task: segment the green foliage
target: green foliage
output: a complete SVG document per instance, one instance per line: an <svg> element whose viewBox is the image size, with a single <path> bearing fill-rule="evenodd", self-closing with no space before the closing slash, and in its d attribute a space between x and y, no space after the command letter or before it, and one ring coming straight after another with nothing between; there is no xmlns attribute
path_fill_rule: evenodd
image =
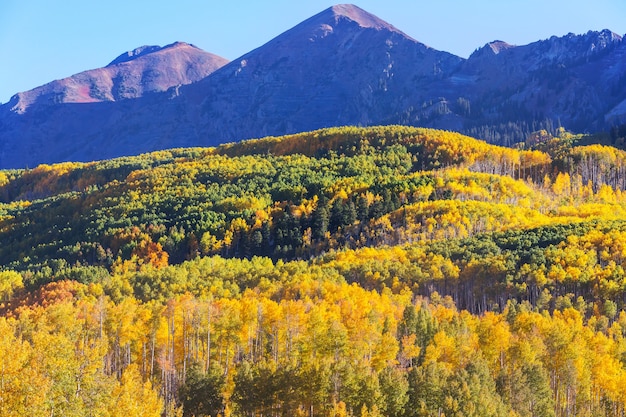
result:
<svg viewBox="0 0 626 417"><path fill-rule="evenodd" d="M217 369L211 369L205 374L200 365L194 364L188 370L184 384L179 389L179 398L184 410L183 417L214 417L223 412L224 406L224 401L223 394L225 379L223 373Z"/></svg>

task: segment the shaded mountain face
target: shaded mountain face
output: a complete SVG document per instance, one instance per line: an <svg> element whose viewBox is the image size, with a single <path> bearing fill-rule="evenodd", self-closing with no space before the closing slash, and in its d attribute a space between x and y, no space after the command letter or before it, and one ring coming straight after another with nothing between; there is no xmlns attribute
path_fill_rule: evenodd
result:
<svg viewBox="0 0 626 417"><path fill-rule="evenodd" d="M0 107L0 167L21 167L68 160L93 160L180 146L208 146L248 138L291 133L338 125L404 124L457 130L504 145L524 139L525 134L551 123L579 131L597 130L626 120L626 42L610 31L556 37L519 47L498 40L479 48L468 60L433 49L413 39L386 22L353 5L336 5L318 14L231 63L182 42L164 47L143 47L121 55L105 68L89 71L14 96L10 102Z"/></svg>

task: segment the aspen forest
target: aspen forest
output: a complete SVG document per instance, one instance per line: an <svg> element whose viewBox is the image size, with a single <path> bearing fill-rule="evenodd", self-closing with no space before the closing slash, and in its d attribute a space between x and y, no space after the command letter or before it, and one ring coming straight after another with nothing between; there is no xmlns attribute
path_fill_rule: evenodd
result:
<svg viewBox="0 0 626 417"><path fill-rule="evenodd" d="M402 126L341 127L204 148L175 149L90 163L62 163L0 173L0 416L249 417L557 417L626 416L626 152L590 137L559 130L556 135L539 134L513 148L501 147L452 132Z"/></svg>

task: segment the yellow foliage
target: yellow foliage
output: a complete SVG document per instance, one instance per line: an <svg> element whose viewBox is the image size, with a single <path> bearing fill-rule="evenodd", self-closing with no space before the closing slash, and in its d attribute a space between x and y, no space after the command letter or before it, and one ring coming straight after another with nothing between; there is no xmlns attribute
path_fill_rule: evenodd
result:
<svg viewBox="0 0 626 417"><path fill-rule="evenodd" d="M0 271L0 301L8 301L12 296L16 290L23 288L23 280L22 275L17 272L13 271Z"/></svg>
<svg viewBox="0 0 626 417"><path fill-rule="evenodd" d="M133 364L125 369L119 382L113 390L109 412L109 417L160 417L163 410L163 402L159 397L158 392L152 388L150 382L143 382L141 375L136 365Z"/></svg>

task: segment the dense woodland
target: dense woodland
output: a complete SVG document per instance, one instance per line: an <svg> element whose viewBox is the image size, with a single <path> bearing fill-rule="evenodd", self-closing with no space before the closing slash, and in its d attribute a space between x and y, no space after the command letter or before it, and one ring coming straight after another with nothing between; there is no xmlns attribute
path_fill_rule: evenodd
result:
<svg viewBox="0 0 626 417"><path fill-rule="evenodd" d="M498 147L456 133L397 126L366 128L345 127L237 143L209 149L179 149L92 163L68 163L0 173L0 416L47 415L80 416L478 416L625 416L626 408L626 152L565 132L537 132L515 148ZM622 131L615 129L610 140L623 144Z"/></svg>

